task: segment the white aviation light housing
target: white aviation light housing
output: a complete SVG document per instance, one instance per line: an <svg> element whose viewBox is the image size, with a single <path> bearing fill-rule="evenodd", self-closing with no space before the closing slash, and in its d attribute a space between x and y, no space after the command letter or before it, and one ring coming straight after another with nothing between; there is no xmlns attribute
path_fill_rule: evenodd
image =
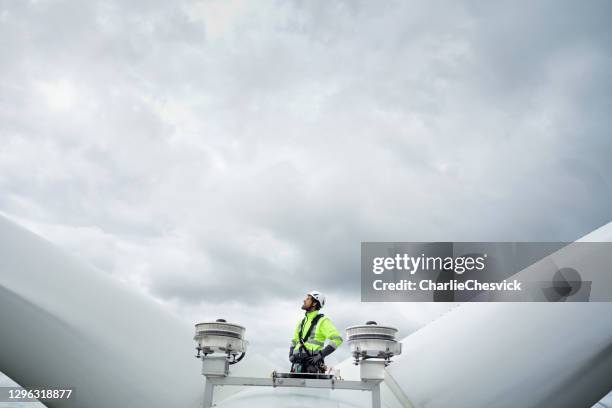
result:
<svg viewBox="0 0 612 408"><path fill-rule="evenodd" d="M360 365L360 370L361 378L365 380L380 380L384 379L384 369L391 361L392 356L401 354L401 343L396 341L397 329L389 326L379 326L375 321L369 321L364 325L352 326L346 329L348 343L352 355L355 360L354 365Z"/></svg>
<svg viewBox="0 0 612 408"><path fill-rule="evenodd" d="M236 324L228 323L223 319L217 319L217 321L200 323L195 325L195 334L194 339L197 343L196 350L198 350L198 354L202 354L207 355L215 353L221 353L232 356L238 355L246 351L247 342L244 338L245 334L245 327Z"/></svg>
<svg viewBox="0 0 612 408"><path fill-rule="evenodd" d="M219 376L224 376L228 375L228 365L237 363L244 357L248 342L244 339L246 329L242 326L236 324L228 323L223 319L218 319L214 322L207 322L196 324L194 340L196 341L197 358L202 358L204 375Z"/></svg>

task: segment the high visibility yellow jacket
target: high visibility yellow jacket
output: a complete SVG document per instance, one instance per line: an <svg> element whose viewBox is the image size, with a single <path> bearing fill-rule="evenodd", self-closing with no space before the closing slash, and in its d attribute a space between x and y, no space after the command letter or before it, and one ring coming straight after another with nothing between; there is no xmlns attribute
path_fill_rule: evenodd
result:
<svg viewBox="0 0 612 408"><path fill-rule="evenodd" d="M329 344L335 349L341 345L343 340L338 331L327 316L323 316L318 320L317 325L313 329L307 339L304 339L305 347L310 351L318 351L323 349L326 340L329 340ZM301 347L300 339L300 332L304 337L309 329L314 318L319 314L318 310L306 313L304 319L300 320L297 325L294 334L291 345L294 349L294 352L297 353Z"/></svg>

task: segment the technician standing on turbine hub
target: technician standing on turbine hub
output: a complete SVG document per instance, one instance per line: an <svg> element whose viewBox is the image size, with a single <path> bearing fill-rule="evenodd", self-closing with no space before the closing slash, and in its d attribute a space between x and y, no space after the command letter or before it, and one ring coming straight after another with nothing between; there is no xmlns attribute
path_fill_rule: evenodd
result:
<svg viewBox="0 0 612 408"><path fill-rule="evenodd" d="M307 295L301 308L305 311L305 316L297 325L291 344L289 355L289 359L292 364L291 372L304 373L323 373L327 370L324 362L324 358L333 352L341 345L343 341L338 331L329 318L318 312L325 304L325 296L317 291L311 291ZM324 347L325 340L329 340L329 344Z"/></svg>

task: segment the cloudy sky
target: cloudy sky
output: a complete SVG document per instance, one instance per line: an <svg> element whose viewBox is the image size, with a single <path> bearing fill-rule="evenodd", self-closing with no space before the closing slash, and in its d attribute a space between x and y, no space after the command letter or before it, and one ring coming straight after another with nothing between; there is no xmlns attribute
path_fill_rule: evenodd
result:
<svg viewBox="0 0 612 408"><path fill-rule="evenodd" d="M304 293L314 287L328 294L328 313L340 328L375 317L409 332L452 307L439 304L359 304L359 250L361 241L573 240L612 220L612 46L612 3L603 0L584 2L538 1L520 6L512 2L147 1L0 1L0 212L157 301L189 323L221 316L248 326L255 350L273 349L272 358L282 362Z"/></svg>

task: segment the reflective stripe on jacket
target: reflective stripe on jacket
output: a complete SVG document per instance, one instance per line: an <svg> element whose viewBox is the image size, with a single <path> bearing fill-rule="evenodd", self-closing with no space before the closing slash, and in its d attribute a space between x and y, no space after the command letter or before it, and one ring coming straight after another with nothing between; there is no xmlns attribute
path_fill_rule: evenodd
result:
<svg viewBox="0 0 612 408"><path fill-rule="evenodd" d="M337 348L342 344L343 340L338 331L331 321L327 316L323 316L317 323L316 327L311 331L310 336L306 339L304 339L305 347L310 351L318 351L323 349L326 340L329 340L329 343L332 347ZM291 345L297 353L301 346L299 339L300 330L304 336L308 331L314 318L320 313L316 310L311 312L306 312L306 321L302 329L302 318L297 324L291 344Z"/></svg>

